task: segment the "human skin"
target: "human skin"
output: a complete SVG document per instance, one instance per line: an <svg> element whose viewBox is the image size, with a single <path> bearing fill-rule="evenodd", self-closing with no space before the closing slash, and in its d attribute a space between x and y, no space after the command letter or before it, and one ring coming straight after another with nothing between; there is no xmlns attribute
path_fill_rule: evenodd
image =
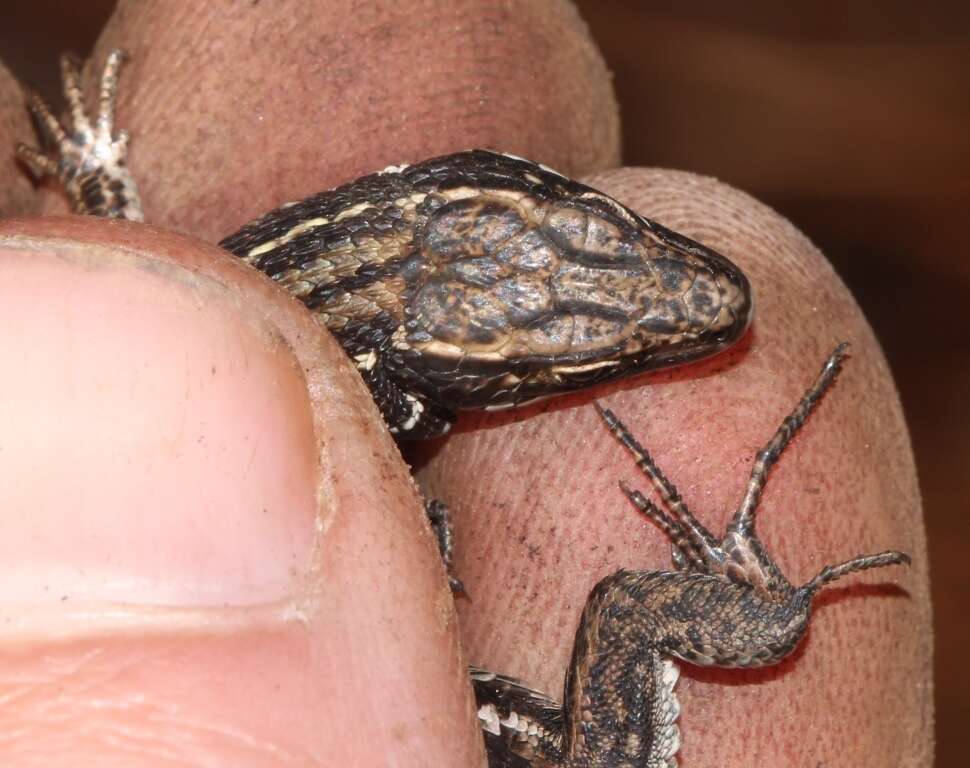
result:
<svg viewBox="0 0 970 768"><path fill-rule="evenodd" d="M708 528L719 532L737 503L753 458L840 340L853 343L846 371L776 468L761 507L760 533L792 581L807 581L824 563L891 547L911 553L914 566L865 574L821 597L808 639L789 661L765 671L697 671L685 666L679 687L686 766L928 765L932 757L931 644L926 553L915 473L900 406L881 352L859 309L820 254L789 223L743 194L711 180L679 173L625 169L599 172L588 180L632 207L727 254L746 271L756 291L756 326L735 351L713 360L499 415L464 414L453 435L412 453L424 488L452 505L458 537L456 571L469 589L455 613L412 482L361 383L338 349L295 301L211 246L147 227L69 218L10 222L0 226L0 307L17 308L4 323L32 323L0 344L7 394L0 399L0 425L33 449L1 437L1 476L20 479L6 488L5 592L0 625L0 761L5 764L476 765L483 759L464 667L467 661L520 676L558 697L578 615L594 581L617 568L667 569L670 549L615 489L620 478L646 486L590 407L598 399L629 423ZM269 208L378 168L471 146L494 146L578 175L609 168L618 161L618 122L607 73L571 7L563 3L402 3L372 9L353 3L234 5L122 1L93 56L95 63L120 44L134 57L123 74L119 123L132 131L131 167L142 188L148 223L213 242ZM37 211L56 212L64 201L49 190L37 198ZM24 366L24 355L39 349L44 363ZM20 107L15 93L0 108Z"/></svg>

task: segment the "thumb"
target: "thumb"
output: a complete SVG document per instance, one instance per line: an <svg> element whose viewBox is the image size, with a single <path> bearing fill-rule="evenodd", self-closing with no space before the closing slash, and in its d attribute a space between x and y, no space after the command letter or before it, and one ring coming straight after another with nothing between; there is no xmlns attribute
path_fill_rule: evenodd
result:
<svg viewBox="0 0 970 768"><path fill-rule="evenodd" d="M378 765L471 765L482 760L448 586L410 478L358 378L336 344L293 299L219 250L195 241L132 224L72 218L3 222L0 230L0 505L4 534L0 541L0 763L23 765Z"/></svg>

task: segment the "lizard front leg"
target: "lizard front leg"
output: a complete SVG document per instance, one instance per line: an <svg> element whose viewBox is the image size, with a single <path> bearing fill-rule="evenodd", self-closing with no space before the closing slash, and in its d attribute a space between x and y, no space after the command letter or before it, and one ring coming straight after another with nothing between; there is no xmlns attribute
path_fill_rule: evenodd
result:
<svg viewBox="0 0 970 768"><path fill-rule="evenodd" d="M114 120L118 89L118 74L126 55L122 50L115 50L108 56L102 72L99 94L99 109L93 124L89 116L80 82L80 63L73 55L67 54L61 57L61 71L70 117L69 126L62 125L45 101L34 92L28 92L28 106L50 150L36 149L21 143L17 147L17 155L38 177L51 176L61 183L75 211L83 214L140 221L144 218L142 206L135 182L127 165L127 153L129 138L127 131L114 132Z"/></svg>

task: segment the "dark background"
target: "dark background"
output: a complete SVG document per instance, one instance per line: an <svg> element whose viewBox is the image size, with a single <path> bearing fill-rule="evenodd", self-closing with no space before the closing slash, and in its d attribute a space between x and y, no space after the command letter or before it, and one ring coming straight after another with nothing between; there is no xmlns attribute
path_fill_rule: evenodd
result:
<svg viewBox="0 0 970 768"><path fill-rule="evenodd" d="M578 4L613 73L623 116L625 164L678 168L715 176L758 197L792 220L826 253L863 306L890 360L908 417L923 491L930 548L936 628L937 766L966 766L970 747L970 664L963 662L970 649L970 513L966 479L970 472L970 252L970 4L953 2L801 3L700 1L578 0ZM72 4L42 0L20 4L4 0L0 39L0 57L14 73L54 99L58 90L57 54L68 49L86 56L114 4L109 0Z"/></svg>

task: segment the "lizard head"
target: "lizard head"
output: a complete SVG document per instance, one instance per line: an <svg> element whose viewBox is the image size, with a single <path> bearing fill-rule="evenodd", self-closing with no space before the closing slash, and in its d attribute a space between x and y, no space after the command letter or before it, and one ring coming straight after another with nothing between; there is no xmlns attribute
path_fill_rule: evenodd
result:
<svg viewBox="0 0 970 768"><path fill-rule="evenodd" d="M405 315L396 346L419 351L418 369L454 407L503 407L639 372L681 364L720 352L742 336L753 313L750 283L729 259L640 215L605 194L530 162L476 150L463 163L449 162L449 179L436 178L435 193L423 201L427 217L410 274L404 269L409 284ZM455 170L464 165L475 167L463 175Z"/></svg>

